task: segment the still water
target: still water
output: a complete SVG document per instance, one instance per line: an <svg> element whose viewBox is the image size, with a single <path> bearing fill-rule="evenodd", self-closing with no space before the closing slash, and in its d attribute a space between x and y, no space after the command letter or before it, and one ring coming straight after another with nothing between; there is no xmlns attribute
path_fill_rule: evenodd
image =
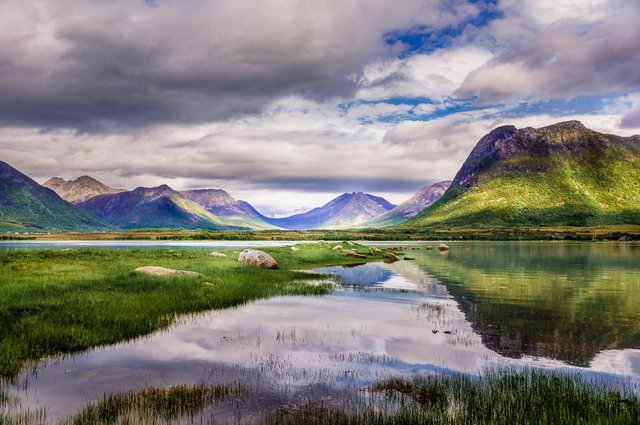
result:
<svg viewBox="0 0 640 425"><path fill-rule="evenodd" d="M242 382L255 389L255 396L234 408L246 416L285 404L313 400L338 404L372 383L390 377L438 373L478 373L493 367L534 367L563 370L606 381L640 383L640 245L607 243L482 243L452 243L450 252L427 251L424 244L406 244L405 256L415 257L392 264L374 263L352 267L328 267L315 270L341 283L332 295L320 297L282 297L250 303L241 307L185 317L170 328L132 342L96 349L66 358L41 361L36 370L23 373L15 390L27 406L46 408L50 419L65 418L107 393L183 384ZM227 418L231 407L205 412L205 417Z"/></svg>

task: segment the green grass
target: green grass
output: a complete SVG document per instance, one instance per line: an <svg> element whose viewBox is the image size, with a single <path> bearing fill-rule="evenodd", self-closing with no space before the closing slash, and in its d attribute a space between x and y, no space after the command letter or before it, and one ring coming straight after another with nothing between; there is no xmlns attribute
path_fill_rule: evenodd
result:
<svg viewBox="0 0 640 425"><path fill-rule="evenodd" d="M176 249L113 250L106 249L32 250L0 252L0 377L14 377L25 365L51 355L78 352L93 347L128 340L170 325L178 315L231 307L253 300L279 295L321 295L331 290L326 285L316 286L305 283L318 277L296 270L324 265L354 263L354 259L345 257L343 252L331 250L329 244L301 245L301 250L294 252L289 247L266 249L278 260L279 270L258 269L236 262L237 254L228 253L229 259L209 256L207 251ZM150 265L201 272L205 277L157 277L140 275L133 272L136 267ZM361 252L369 254L368 248L360 247Z"/></svg>
<svg viewBox="0 0 640 425"><path fill-rule="evenodd" d="M64 425L108 425L120 423L125 424L140 424L179 423L179 419L193 417L204 409L221 401L247 395L250 390L240 385L223 385L211 386L199 385L191 386L180 385L167 388L153 388L135 392L123 393L106 396L99 402L88 406L71 419L62 423Z"/></svg>
<svg viewBox="0 0 640 425"><path fill-rule="evenodd" d="M306 405L282 409L268 420L269 424L378 425L431 424L435 425L480 424L635 424L640 423L640 399L628 388L618 390L574 376L532 370L523 372L507 371L488 372L478 379L462 375L452 376L434 376L407 381L394 379L379 383L372 387L372 393L385 395L382 402L364 397L349 409L339 409L311 403Z"/></svg>

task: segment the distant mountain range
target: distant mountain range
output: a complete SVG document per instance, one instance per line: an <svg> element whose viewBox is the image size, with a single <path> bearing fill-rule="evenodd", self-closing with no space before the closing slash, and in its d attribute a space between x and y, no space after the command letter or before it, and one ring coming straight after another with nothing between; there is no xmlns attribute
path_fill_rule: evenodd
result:
<svg viewBox="0 0 640 425"><path fill-rule="evenodd" d="M52 190L42 186L30 178L4 162L0 161L0 231L38 232L49 231L79 231L102 230L114 230L113 227L96 217L80 210L70 203L64 200Z"/></svg>
<svg viewBox="0 0 640 425"><path fill-rule="evenodd" d="M141 187L131 191L110 188L87 175L69 181L55 177L40 185L4 162L0 162L0 231L79 231L148 228L223 229L337 229L392 226L396 230L411 231L444 226L577 226L607 224L640 224L640 136L624 137L599 133L588 129L575 120L546 127L517 129L512 126L499 127L482 138L472 151L452 182L441 182L425 187L397 207L382 198L360 192L344 193L321 207L283 218L267 218L245 201L237 200L222 189L176 191L165 185L152 188Z"/></svg>
<svg viewBox="0 0 640 425"><path fill-rule="evenodd" d="M43 186L52 189L62 198L74 204L80 203L98 195L124 192L124 189L115 189L105 185L93 178L85 175L73 180L68 180L58 177L53 177L41 185Z"/></svg>
<svg viewBox="0 0 640 425"><path fill-rule="evenodd" d="M442 197L413 218L400 225L400 229L413 230L441 226L505 226L514 227L556 225L577 226L608 224L640 224L640 136L624 137L594 132L575 120L537 129L531 128L517 129L513 126L499 127L482 138L475 147Z"/></svg>
<svg viewBox="0 0 640 425"><path fill-rule="evenodd" d="M276 226L288 229L334 229L354 227L381 215L388 211L392 210L395 206L383 198L359 192L345 193L334 199L321 207L315 208L307 212L283 218L263 218L268 222Z"/></svg>
<svg viewBox="0 0 640 425"><path fill-rule="evenodd" d="M246 220L244 216L221 216L213 214L197 203L190 200L185 196L166 185L151 188L140 187L132 191L112 194L99 195L76 205L81 209L119 228L125 229L146 228L174 228L218 230L231 229L245 230L259 227L264 228L272 227L265 223L261 224L257 221Z"/></svg>
<svg viewBox="0 0 640 425"><path fill-rule="evenodd" d="M436 201L443 195L450 185L452 181L443 181L424 187L410 198L394 208L378 216L372 220L362 224L362 227L385 227L401 223L413 217L422 211L427 207Z"/></svg>

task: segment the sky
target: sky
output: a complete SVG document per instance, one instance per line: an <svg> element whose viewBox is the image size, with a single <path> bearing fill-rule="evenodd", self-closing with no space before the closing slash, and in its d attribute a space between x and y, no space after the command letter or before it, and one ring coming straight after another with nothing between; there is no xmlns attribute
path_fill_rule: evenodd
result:
<svg viewBox="0 0 640 425"><path fill-rule="evenodd" d="M452 179L477 141L496 126L539 127L576 118L594 130L623 135L640 134L640 2L636 0L405 0L383 1L357 0L108 0L1 0L0 11L0 158L42 183L53 175L69 179L88 174L113 187L129 189L167 184L175 189L222 188L268 215L283 216L299 208L320 206L343 192L365 191L399 204L426 184Z"/></svg>

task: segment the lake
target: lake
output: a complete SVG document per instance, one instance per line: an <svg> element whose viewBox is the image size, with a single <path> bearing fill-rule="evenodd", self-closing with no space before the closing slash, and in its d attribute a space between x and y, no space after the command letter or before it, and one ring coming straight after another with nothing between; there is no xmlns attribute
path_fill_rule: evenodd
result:
<svg viewBox="0 0 640 425"><path fill-rule="evenodd" d="M373 263L351 267L325 267L314 271L342 283L331 295L320 297L276 297L231 309L184 317L169 328L131 342L94 349L78 355L44 360L34 369L23 372L12 390L26 406L46 408L50 419L65 418L108 393L181 384L240 382L249 385L256 392L246 400L217 406L203 413L205 420L211 417L224 421L230 418L255 416L281 405L312 400L339 405L376 381L395 376L409 377L428 373L475 374L496 367L560 369L610 383L640 383L640 245L623 243L487 242L453 242L449 252L426 251L426 243L397 242L407 248L400 257L414 257L391 264ZM172 247L232 248L243 246L274 246L273 242L170 242ZM134 243L136 247L158 245L154 242ZM111 247L112 241L92 244ZM119 247L133 247L128 240ZM56 242L58 248L70 246Z"/></svg>

